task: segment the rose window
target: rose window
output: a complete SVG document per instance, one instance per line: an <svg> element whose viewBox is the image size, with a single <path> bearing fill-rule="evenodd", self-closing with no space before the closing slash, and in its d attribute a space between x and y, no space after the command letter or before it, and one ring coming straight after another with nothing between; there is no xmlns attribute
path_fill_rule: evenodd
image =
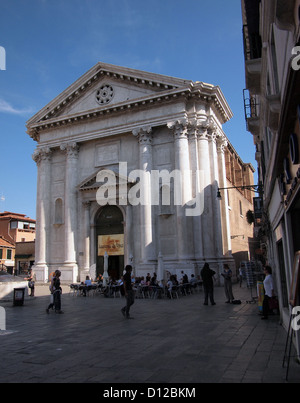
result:
<svg viewBox="0 0 300 403"><path fill-rule="evenodd" d="M113 88L111 85L105 84L106 85L102 85L100 89L96 92L96 98L97 102L101 105L105 105L109 103L112 99L114 94Z"/></svg>

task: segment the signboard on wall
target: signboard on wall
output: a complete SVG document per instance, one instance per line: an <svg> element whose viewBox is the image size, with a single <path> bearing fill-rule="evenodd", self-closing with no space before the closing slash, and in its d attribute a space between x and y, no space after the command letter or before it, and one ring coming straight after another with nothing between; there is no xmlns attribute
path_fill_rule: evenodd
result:
<svg viewBox="0 0 300 403"><path fill-rule="evenodd" d="M254 197L253 200L254 213L255 219L260 218L262 218L263 206L263 201L262 197Z"/></svg>
<svg viewBox="0 0 300 403"><path fill-rule="evenodd" d="M112 234L110 235L99 235L98 238L98 256L104 256L105 252L107 252L108 256L117 256L124 255L124 234Z"/></svg>

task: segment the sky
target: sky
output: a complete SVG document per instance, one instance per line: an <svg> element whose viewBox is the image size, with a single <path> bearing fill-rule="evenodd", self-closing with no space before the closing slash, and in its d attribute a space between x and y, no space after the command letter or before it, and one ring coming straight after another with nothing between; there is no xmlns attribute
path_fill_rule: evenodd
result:
<svg viewBox="0 0 300 403"><path fill-rule="evenodd" d="M194 81L201 81L219 86L235 116L222 127L230 141L244 162L250 162L256 170L255 151L252 136L247 130L244 115L243 92L245 82L241 6L241 0L40 0L0 0L0 46L6 50L6 70L0 70L0 118L1 154L0 211L13 211L36 219L37 166L31 157L37 145L26 132L26 121L98 62L107 63Z"/></svg>

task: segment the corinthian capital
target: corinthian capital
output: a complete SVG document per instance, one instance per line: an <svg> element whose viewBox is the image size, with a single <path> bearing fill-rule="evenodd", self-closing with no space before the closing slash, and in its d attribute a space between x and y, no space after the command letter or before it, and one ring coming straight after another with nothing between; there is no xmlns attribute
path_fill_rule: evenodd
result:
<svg viewBox="0 0 300 403"><path fill-rule="evenodd" d="M150 126L147 126L139 128L133 130L132 132L135 137L137 137L139 144L143 144L150 145L152 144L152 129Z"/></svg>
<svg viewBox="0 0 300 403"><path fill-rule="evenodd" d="M224 135L223 136L219 136L217 139L217 152L220 153L224 153L226 148L228 144L228 142Z"/></svg>
<svg viewBox="0 0 300 403"><path fill-rule="evenodd" d="M52 156L52 150L48 147L43 147L45 148L36 149L33 154L32 157L32 158L36 163L38 165L43 161L50 161Z"/></svg>
<svg viewBox="0 0 300 403"><path fill-rule="evenodd" d="M187 138L188 128L188 121L185 119L181 119L183 120L178 120L171 122L167 123L167 127L172 131L175 139L186 138Z"/></svg>
<svg viewBox="0 0 300 403"><path fill-rule="evenodd" d="M73 143L66 143L61 145L60 147L61 151L65 152L68 157L73 158L77 158L78 156L79 151L79 147L77 143L75 142L71 142Z"/></svg>

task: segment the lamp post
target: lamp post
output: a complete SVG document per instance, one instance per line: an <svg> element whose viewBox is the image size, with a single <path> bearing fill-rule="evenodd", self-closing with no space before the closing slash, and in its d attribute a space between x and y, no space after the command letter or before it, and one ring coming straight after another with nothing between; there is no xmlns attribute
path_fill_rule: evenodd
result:
<svg viewBox="0 0 300 403"><path fill-rule="evenodd" d="M222 199L221 192L219 191L223 190L234 189L248 190L259 193L259 194L263 194L263 188L261 183L257 184L259 185L251 185L235 186L219 188L218 186L217 194L217 198L220 200Z"/></svg>

